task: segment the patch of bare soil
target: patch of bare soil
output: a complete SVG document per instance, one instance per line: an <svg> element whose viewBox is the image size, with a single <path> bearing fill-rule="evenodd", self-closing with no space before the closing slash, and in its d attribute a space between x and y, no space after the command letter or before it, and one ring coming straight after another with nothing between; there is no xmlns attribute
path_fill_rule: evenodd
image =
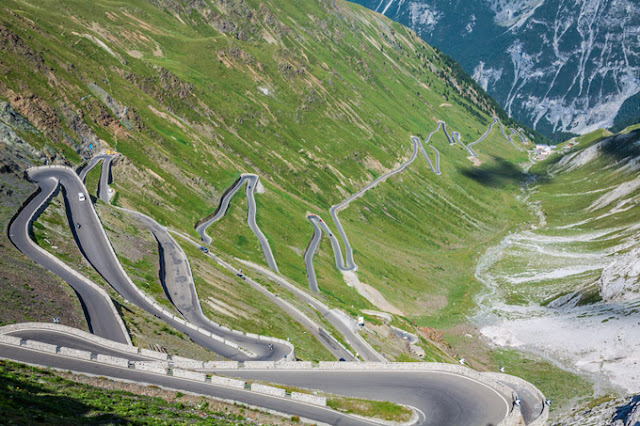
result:
<svg viewBox="0 0 640 426"><path fill-rule="evenodd" d="M408 341L396 335L392 329L387 324L377 325L370 323L366 323L365 332L364 336L369 343L375 348L379 348L386 358L391 361L402 357L403 358L409 357L417 361L421 359L410 350Z"/></svg>
<svg viewBox="0 0 640 426"><path fill-rule="evenodd" d="M474 166L479 166L483 163L482 162L478 157L468 156L467 159L468 159L472 162Z"/></svg>
<svg viewBox="0 0 640 426"><path fill-rule="evenodd" d="M357 276L356 273L347 271L348 272L343 272L343 277L345 281L349 286L353 286L358 292L362 296L378 308L383 311L402 316L405 314L388 301L386 299L377 289L365 283L362 283Z"/></svg>

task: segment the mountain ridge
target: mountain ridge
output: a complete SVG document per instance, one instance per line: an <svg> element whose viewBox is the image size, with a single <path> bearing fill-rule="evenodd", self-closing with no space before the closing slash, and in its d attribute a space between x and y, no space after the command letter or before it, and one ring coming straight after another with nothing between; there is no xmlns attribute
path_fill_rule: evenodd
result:
<svg viewBox="0 0 640 426"><path fill-rule="evenodd" d="M386 0L355 0L360 3L409 26L426 40L455 58L512 116L547 136L554 135L557 141L570 137L571 133L585 134L604 126L618 131L637 121L640 114L637 95L640 90L640 68L637 40L634 36L640 16L640 9L632 1L563 1L556 3L542 0L528 1L481 1L461 6L459 1L439 0L402 1Z"/></svg>

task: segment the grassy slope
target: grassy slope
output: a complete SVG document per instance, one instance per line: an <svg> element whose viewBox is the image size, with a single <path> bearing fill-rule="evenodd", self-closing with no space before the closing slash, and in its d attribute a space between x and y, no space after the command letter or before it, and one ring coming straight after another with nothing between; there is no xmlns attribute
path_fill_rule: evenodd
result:
<svg viewBox="0 0 640 426"><path fill-rule="evenodd" d="M4 45L0 93L34 123L42 116L21 106L15 95L35 95L50 107L61 123L29 139L34 146L55 149L74 163L81 160L63 134L84 146L62 106L77 112L83 122L108 145L117 149L126 156L113 167L118 203L149 214L164 224L193 234L193 224L213 211L223 192L241 171L259 173L267 192L257 195L258 222L270 241L281 271L306 288L306 275L301 255L313 231L304 214L309 211L328 217L328 208L411 155L410 134L426 136L441 118L468 143L480 137L491 120L487 103L468 87L449 78L444 59L407 29L354 5L342 2L229 1L213 6L206 2L189 8L171 0L159 0L160 8L141 0L127 2L66 0L62 1L7 1L5 7L15 12L1 21L43 59L44 69L37 61ZM378 289L415 324L450 329L465 323L480 287L471 273L474 262L487 246L496 244L504 234L530 219L529 212L515 199L523 176L515 165L527 157L502 139L496 127L489 138L475 147L483 164L475 168L459 146L448 147L441 134L432 140L442 155L442 177L433 176L420 156L409 169L368 193L340 215L355 251L361 279ZM263 263L253 235L245 226L243 193L233 203L231 215L212 227L213 250L226 257L237 256ZM333 265L333 255L325 238L315 261L324 301L354 312L373 306L345 285ZM144 319L135 311L125 316L139 342L151 345L154 333L144 333ZM197 285L200 294L215 294L216 286L202 278ZM259 330L287 338L288 326L275 330ZM107 91L120 108L96 90L94 84ZM323 349L314 348L306 356L315 360ZM226 279L218 283L227 291L235 284ZM253 324L236 319L237 326L251 328ZM114 54L99 46L91 37L101 40ZM157 326L154 332L171 337Z"/></svg>
<svg viewBox="0 0 640 426"><path fill-rule="evenodd" d="M188 10L168 0L164 12L142 1L119 3L100 1L88 3L69 0L55 8L28 2L7 4L21 17L9 16L7 26L22 36L52 70L48 73L26 66L28 71L16 74L24 59L10 55L7 65L11 71L0 80L15 92L34 92L44 99L54 96L79 110L96 133L128 158L114 170L119 203L151 214L165 224L192 232L193 223L213 210L221 193L240 171L260 173L268 193L258 196L258 221L271 242L282 271L306 287L302 255L312 231L304 216L306 211L325 213L330 206L407 157L410 151L409 134L425 135L434 128L436 119L443 119L469 143L483 133L491 118L483 110L470 114L464 109L484 101L471 102L452 89L462 84L447 77L442 58L410 31L352 4L337 2L337 12L329 2L245 2ZM474 170L459 147L449 148L438 140L443 156L443 177L435 178L418 160L409 173L382 185L341 214L357 253L364 279L417 319L437 313L411 310L412 301L427 292L447 297L450 309L439 315L461 319L477 286L470 276L446 273L467 268L480 247L506 230L506 224L525 216L513 210L513 179L518 177L507 163L522 156L499 138L497 130L477 148L485 164ZM237 213L217 224L214 247L234 255L262 260L256 250L254 237L242 226L242 201L238 198ZM345 297L340 276L331 269L328 250L322 248L317 272L331 302L348 307L369 305L356 295ZM122 130L116 121L105 127L94 123L96 112L105 110L114 120L119 114L89 83L94 82L130 111L122 124L143 123L140 129ZM392 200L401 222L393 223L380 213L381 196ZM355 223L359 203L371 203L373 226ZM405 258L415 266L405 275L392 259ZM220 19L235 27L234 34L220 32ZM88 38L98 37L114 52L114 56ZM63 119L59 130L75 135ZM463 84L465 96L478 96ZM496 172L502 175L498 181L489 177ZM400 237L388 242L388 232ZM436 268L441 274L429 274L429 268ZM54 79L58 84L53 91L49 85ZM270 90L266 97L258 88ZM461 243L471 238L473 246Z"/></svg>
<svg viewBox="0 0 640 426"><path fill-rule="evenodd" d="M283 419L209 399L185 396L179 392L161 390L154 386L147 387L121 384L101 378L91 379L66 373L58 373L7 361L0 361L0 410L5 424L117 424L122 423L134 425L187 424L232 425L257 416L264 424L284 424ZM93 385L81 383L91 381Z"/></svg>

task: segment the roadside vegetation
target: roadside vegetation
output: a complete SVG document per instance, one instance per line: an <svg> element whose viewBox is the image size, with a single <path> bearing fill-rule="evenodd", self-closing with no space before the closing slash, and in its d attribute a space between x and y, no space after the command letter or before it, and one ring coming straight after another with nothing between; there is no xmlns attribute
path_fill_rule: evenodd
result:
<svg viewBox="0 0 640 426"><path fill-rule="evenodd" d="M341 397L332 396L327 399L327 406L344 413L353 414L369 418L378 419L400 423L408 422L411 418L413 412L410 408L394 403L383 401L368 400L355 398Z"/></svg>
<svg viewBox="0 0 640 426"><path fill-rule="evenodd" d="M162 390L156 387L122 383L102 378L94 378L32 367L0 359L0 412L3 424L100 424L128 424L133 425L186 424L233 425L258 422L262 424L287 424L290 420L239 406L204 397L187 396L179 392Z"/></svg>
<svg viewBox="0 0 640 426"><path fill-rule="evenodd" d="M326 397L327 401L327 406L337 411L372 419L376 419L400 424L408 422L411 418L413 414L413 410L406 406L392 402L363 399L332 394L321 391L313 391L309 389L294 386L279 384L275 384L259 380L247 380L246 384L259 383L283 389L289 394L295 392L309 394L317 396Z"/></svg>

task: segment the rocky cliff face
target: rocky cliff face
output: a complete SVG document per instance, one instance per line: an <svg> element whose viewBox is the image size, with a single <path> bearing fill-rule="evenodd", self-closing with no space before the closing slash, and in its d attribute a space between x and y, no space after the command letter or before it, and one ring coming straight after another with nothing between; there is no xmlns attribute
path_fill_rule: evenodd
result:
<svg viewBox="0 0 640 426"><path fill-rule="evenodd" d="M601 127L611 127L615 124L629 124L640 117L640 5L635 1L625 0L478 0L471 2L460 0L354 0L409 26L427 41L455 58L513 116L543 133L586 133Z"/></svg>

